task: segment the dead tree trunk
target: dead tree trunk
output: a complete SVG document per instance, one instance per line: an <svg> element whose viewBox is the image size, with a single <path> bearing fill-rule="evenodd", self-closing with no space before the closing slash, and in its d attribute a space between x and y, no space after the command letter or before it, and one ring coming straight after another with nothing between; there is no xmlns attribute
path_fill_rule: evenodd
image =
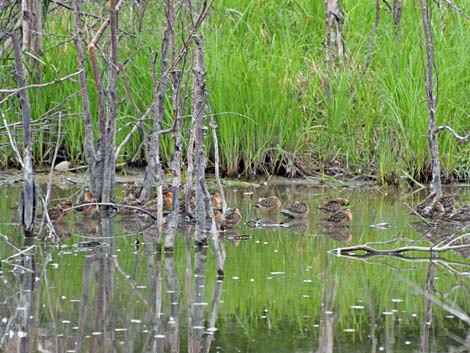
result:
<svg viewBox="0 0 470 353"><path fill-rule="evenodd" d="M174 30L174 17L170 15L174 12L171 9L173 5L172 1L167 0L166 3L168 14L166 27L163 34L162 45L160 54L161 58L160 67L160 81L159 86L154 79L154 97L155 111L152 131L148 148L147 165L142 190L140 196L140 200L147 200L150 194L151 189L155 181L158 181L160 186L162 183L162 168L160 160L160 145L161 123L165 112L164 105L169 77L169 64L168 55L170 44L170 39Z"/></svg>
<svg viewBox="0 0 470 353"><path fill-rule="evenodd" d="M422 15L426 49L426 69L425 74L426 90L428 110L428 141L431 159L432 179L432 187L439 197L442 193L439 156L435 113L436 115L437 96L434 95L433 78L433 71L435 66L434 51L430 26L430 13L427 5L425 5L424 0L420 0L420 4Z"/></svg>
<svg viewBox="0 0 470 353"><path fill-rule="evenodd" d="M325 47L327 60L330 65L335 65L342 64L345 54L344 40L343 38L342 29L344 21L344 14L339 0L324 0L325 13L326 35Z"/></svg>
<svg viewBox="0 0 470 353"><path fill-rule="evenodd" d="M32 148L32 139L31 124L30 107L26 90L22 88L19 92L22 109L23 137L23 160L24 184L19 207L19 215L23 228L25 236L32 236L34 229L34 224L36 208L36 189L33 177ZM23 59L19 42L16 33L12 32L11 37L15 59L15 69L19 88L25 87L25 78L23 64Z"/></svg>
<svg viewBox="0 0 470 353"><path fill-rule="evenodd" d="M36 76L40 75L42 71L40 68L40 62L36 59L42 57L43 53L43 29L42 10L40 0L21 0L22 14L22 30L23 34L22 43L23 51L31 54L29 57L29 63L31 68L31 72Z"/></svg>
<svg viewBox="0 0 470 353"><path fill-rule="evenodd" d="M191 113L193 117L195 139L194 142L194 157L195 187L196 209L196 229L195 240L197 245L205 245L207 241L206 230L206 206L204 202L204 191L202 185L205 184L205 162L206 162L204 145L205 139L205 128L204 124L205 116L205 106L204 102L205 90L205 74L203 64L203 56L202 39L198 36L194 36L194 41L196 46L195 57L195 65L193 71L194 75L193 84Z"/></svg>
<svg viewBox="0 0 470 353"><path fill-rule="evenodd" d="M101 193L102 187L102 178L103 164L100 155L97 155L94 143L94 137L91 116L90 104L85 67L85 54L83 46L83 41L82 28L80 18L81 9L80 6L80 0L74 0L75 28L74 42L76 46L79 72L81 97L83 113L83 120L85 133L84 140L84 148L89 170L91 192L96 196Z"/></svg>
<svg viewBox="0 0 470 353"><path fill-rule="evenodd" d="M116 119L118 99L117 94L118 60L118 19L116 6L116 0L110 0L110 30L111 34L110 63L110 75L109 75L107 92L108 108L107 113L104 152L103 191L100 199L104 202L111 202L114 196L115 176L115 160L114 156L115 152L116 124Z"/></svg>

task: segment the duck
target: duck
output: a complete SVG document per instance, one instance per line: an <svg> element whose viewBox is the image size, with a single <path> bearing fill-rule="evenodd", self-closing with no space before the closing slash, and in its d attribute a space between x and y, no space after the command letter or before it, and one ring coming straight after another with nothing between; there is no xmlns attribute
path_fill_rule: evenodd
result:
<svg viewBox="0 0 470 353"><path fill-rule="evenodd" d="M414 208L415 212L424 217L425 216L429 213L430 209L431 205L432 206L437 193L433 191L420 203ZM409 214L413 214L412 210L411 212L410 210Z"/></svg>
<svg viewBox="0 0 470 353"><path fill-rule="evenodd" d="M255 203L255 207L259 208L260 209L269 213L273 212L277 210L281 207L281 202L279 198L275 196L270 196L272 197L263 198L259 198Z"/></svg>
<svg viewBox="0 0 470 353"><path fill-rule="evenodd" d="M60 221L65 215L63 211L59 208L61 207L53 207L55 208L48 209L47 212L48 212L49 218L53 223L56 222Z"/></svg>
<svg viewBox="0 0 470 353"><path fill-rule="evenodd" d="M333 214L331 214L328 218L324 219L324 221L331 225L342 226L344 226L348 224L352 219L352 213L350 209L346 209Z"/></svg>
<svg viewBox="0 0 470 353"><path fill-rule="evenodd" d="M213 212L214 214L214 216L216 223L221 223L222 221L223 216L222 211L222 209L218 208L214 208Z"/></svg>
<svg viewBox="0 0 470 353"><path fill-rule="evenodd" d="M333 214L338 212L341 211L342 207L345 206L349 205L349 200L344 198L336 198L334 199L328 200L328 201L318 207L319 210L325 213L329 214Z"/></svg>
<svg viewBox="0 0 470 353"><path fill-rule="evenodd" d="M68 215L72 210L73 203L70 200L66 199L64 200L57 206L61 208L64 214L64 215Z"/></svg>
<svg viewBox="0 0 470 353"><path fill-rule="evenodd" d="M309 208L307 204L303 202L299 201L295 201L293 204L286 208L281 210L280 212L285 215L286 215L291 218L305 218L309 212Z"/></svg>
<svg viewBox="0 0 470 353"><path fill-rule="evenodd" d="M90 216L97 212L99 205L95 204L92 204L88 205L84 205L76 208L77 212L82 212L86 215ZM97 202L97 199L93 197L93 194L89 191L88 191L84 193L84 194L80 199L80 203L82 204L93 203Z"/></svg>
<svg viewBox="0 0 470 353"><path fill-rule="evenodd" d="M232 209L234 208L230 208L226 210L226 211L224 219L223 228L229 228L229 229L233 228L241 222L242 218L242 216L238 208Z"/></svg>
<svg viewBox="0 0 470 353"><path fill-rule="evenodd" d="M444 206L439 202L435 202L432 207L431 207L427 216L425 217L430 218L434 221L442 220L444 216L446 213Z"/></svg>
<svg viewBox="0 0 470 353"><path fill-rule="evenodd" d="M127 186L124 193L124 198L129 197L133 198L138 199L141 193L143 187L142 184L138 183L139 182L134 182L134 183Z"/></svg>
<svg viewBox="0 0 470 353"><path fill-rule="evenodd" d="M163 210L172 210L173 200L173 194L171 190L167 189L168 190L164 190L162 196L163 194Z"/></svg>
<svg viewBox="0 0 470 353"><path fill-rule="evenodd" d="M458 200L458 195L456 194L447 194L449 195L444 195L438 198L437 202L441 203L444 209L446 214L451 214L455 212L456 210L455 206L456 200L457 198Z"/></svg>
<svg viewBox="0 0 470 353"><path fill-rule="evenodd" d="M66 199L54 207L47 210L49 217L49 218L53 223L55 222L59 222L60 220L71 212L71 209L65 210L73 205L71 201ZM42 217L42 215L39 216Z"/></svg>
<svg viewBox="0 0 470 353"><path fill-rule="evenodd" d="M470 204L467 204L462 207L458 209L453 213L449 216L449 220L454 221L465 222L470 221Z"/></svg>
<svg viewBox="0 0 470 353"><path fill-rule="evenodd" d="M211 199L212 208L216 209L221 208L222 201L221 200L221 196L218 192L214 192L216 193L212 194Z"/></svg>

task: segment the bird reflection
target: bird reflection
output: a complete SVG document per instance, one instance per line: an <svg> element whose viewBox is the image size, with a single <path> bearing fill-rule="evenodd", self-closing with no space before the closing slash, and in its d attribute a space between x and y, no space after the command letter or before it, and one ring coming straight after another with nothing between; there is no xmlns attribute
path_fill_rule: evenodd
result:
<svg viewBox="0 0 470 353"><path fill-rule="evenodd" d="M335 226L324 224L322 226L323 230L323 234L331 238L336 241L341 243L345 245L349 245L351 243L352 239L352 234L350 231L349 227L345 226Z"/></svg>
<svg viewBox="0 0 470 353"><path fill-rule="evenodd" d="M304 233L308 230L309 226L308 222L304 219L289 219L281 224L287 228L294 233Z"/></svg>
<svg viewBox="0 0 470 353"><path fill-rule="evenodd" d="M251 239L251 237L247 235L243 235L232 229L229 229L224 232L220 233L221 234L221 238L219 239L230 242L235 247L239 246L241 241Z"/></svg>

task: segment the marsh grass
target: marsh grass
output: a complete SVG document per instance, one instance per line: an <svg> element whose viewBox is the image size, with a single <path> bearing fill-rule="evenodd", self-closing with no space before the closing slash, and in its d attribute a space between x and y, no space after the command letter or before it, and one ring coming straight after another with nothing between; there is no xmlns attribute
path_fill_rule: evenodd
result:
<svg viewBox="0 0 470 353"><path fill-rule="evenodd" d="M375 8L364 1L343 1L346 18L344 29L348 59L343 70L335 73L329 71L324 60L323 39L324 33L323 6L320 2L308 0L289 1L282 5L273 0L226 0L216 3L204 28L208 88L211 107L219 127L222 169L226 174L251 176L261 173L289 173L296 158L306 155L315 157L311 164L337 161L351 174L377 174L386 183L391 174L409 175L418 180L426 180L429 173L429 161L427 144L427 110L424 90L422 41L420 12L412 4L404 4L401 26L398 35L391 16L384 6L374 43L372 60L368 71L363 73ZM439 102L437 110L437 123L452 125L463 135L469 130L466 86L470 84L468 65L470 58L468 21L447 7L433 10L436 63L439 74ZM152 51L160 49L161 10L149 7L144 25L147 30L130 38L123 36L119 46L122 62L130 58L125 69L133 97L141 111L145 111L152 99L151 61ZM47 32L43 82L75 71L77 66L73 42L61 43L70 38L72 16L60 10L61 16L50 16L47 22ZM470 145L458 144L447 132L439 136L442 170L447 180L469 178L465 166ZM78 83L70 82L29 92L32 105L33 118L40 116L78 90ZM64 157L80 163L84 162L82 122L75 116L64 120L65 135L62 141ZM119 94L123 101L119 108L118 127L136 121L137 115L127 98L121 80L119 84ZM44 155L54 140L53 128L50 134L38 133L34 157L39 164L50 161ZM142 137L138 132L126 146L118 160L125 163L132 158L141 144ZM81 112L80 97L74 97L62 107L69 114ZM170 136L164 136L162 149L163 161L167 162L172 150ZM128 30L135 31L135 18L122 14L121 22ZM8 116L9 122L18 121L18 104L11 101ZM13 161L13 154L2 150L0 164L4 167ZM167 101L165 125L171 124L171 101ZM128 125L117 134L118 145L132 127ZM3 75L3 86L15 86L14 81ZM92 95L92 114L96 117L96 97ZM89 74L89 90L94 93L94 84ZM151 128L151 120L144 122L148 133ZM142 151L136 160L145 163ZM0 143L6 143L6 137L0 136Z"/></svg>

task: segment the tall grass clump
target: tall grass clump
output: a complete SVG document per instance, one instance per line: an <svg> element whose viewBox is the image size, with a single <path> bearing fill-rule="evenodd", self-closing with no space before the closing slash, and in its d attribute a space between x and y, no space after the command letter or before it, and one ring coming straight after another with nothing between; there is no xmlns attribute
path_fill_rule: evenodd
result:
<svg viewBox="0 0 470 353"><path fill-rule="evenodd" d="M344 34L348 58L339 71L328 67L325 61L323 2L304 0L281 2L270 0L225 0L214 3L209 17L201 30L204 35L209 102L219 128L222 170L230 176L253 176L263 173L296 174L328 171L328 165L334 165L351 174L375 174L387 183L390 175L406 175L425 181L430 173L427 140L427 108L425 98L421 15L416 5L405 3L399 30L394 24L391 16L384 6L374 42L370 65L367 71L363 71L376 8L367 1L343 0L345 16ZM463 135L469 129L466 89L470 82L468 65L470 50L466 44L470 39L469 23L460 14L445 7L433 11L433 34L438 74L439 102L437 108L437 124L449 124ZM139 110L144 112L152 101L152 56L159 50L165 15L158 5L148 5L143 23L144 30L139 33L134 11L122 11L119 24L132 36L123 35L120 44L120 59L125 65L125 72L131 94ZM77 94L79 87L76 81L68 81L44 89L28 91L32 102L33 119L45 116L53 109L49 128L38 133L34 156L37 162L50 162L50 145L55 143L55 129L58 111L65 112L61 156L82 164L84 160L80 99ZM73 15L61 8L47 18L43 72L43 81L49 81L76 71L76 52L69 35L73 32ZM446 178L469 179L465 166L470 147L456 142L450 134L443 132L439 136L442 169ZM119 106L117 145L125 138L140 116L127 97L122 76L117 85L121 102ZM142 147L142 135L139 130L125 146L118 162L136 161L146 163ZM10 123L19 120L19 102L10 101L7 119ZM163 162L167 162L172 150L172 140L164 135L162 149ZM88 74L93 116L96 121L96 101L93 77ZM13 153L2 147L0 165L5 166L15 159ZM165 129L170 126L173 114L170 97L166 103ZM4 74L1 79L4 87L15 87L13 76ZM96 11L101 5L87 3L87 11ZM147 133L151 131L151 118L143 122ZM7 139L1 134L0 144L6 147ZM104 64L100 63L105 81Z"/></svg>

